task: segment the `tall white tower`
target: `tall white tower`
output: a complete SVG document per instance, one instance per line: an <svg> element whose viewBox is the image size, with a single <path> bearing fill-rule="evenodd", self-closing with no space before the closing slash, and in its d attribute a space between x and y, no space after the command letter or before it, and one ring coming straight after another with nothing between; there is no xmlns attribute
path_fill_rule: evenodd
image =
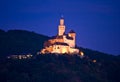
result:
<svg viewBox="0 0 120 82"><path fill-rule="evenodd" d="M58 35L60 36L64 34L65 30L64 19L62 17L60 20L60 25L58 27Z"/></svg>

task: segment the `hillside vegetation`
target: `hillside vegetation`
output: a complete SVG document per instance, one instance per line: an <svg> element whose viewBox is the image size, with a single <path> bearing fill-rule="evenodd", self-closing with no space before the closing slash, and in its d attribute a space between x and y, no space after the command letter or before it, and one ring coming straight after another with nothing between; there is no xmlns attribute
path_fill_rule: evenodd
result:
<svg viewBox="0 0 120 82"><path fill-rule="evenodd" d="M6 32L2 30L0 30L0 56L6 55L21 54L27 54L32 53L30 54L35 54L42 49L44 41L48 40L50 38L48 37L43 35L37 34L36 33L22 30L10 30L7 32Z"/></svg>
<svg viewBox="0 0 120 82"><path fill-rule="evenodd" d="M83 51L85 55L83 59L76 55L72 56L71 56L67 54L61 55L50 54L40 55L36 55L36 51L37 53L43 46L43 42L49 39L49 37L31 32L20 30L11 30L7 32L0 30L0 82L120 82L120 56L115 56L107 54L89 49L78 47L79 49ZM28 54L26 53L30 53L34 55L33 58L29 59L21 59L23 60L15 59L7 59L6 57L7 55L16 54Z"/></svg>

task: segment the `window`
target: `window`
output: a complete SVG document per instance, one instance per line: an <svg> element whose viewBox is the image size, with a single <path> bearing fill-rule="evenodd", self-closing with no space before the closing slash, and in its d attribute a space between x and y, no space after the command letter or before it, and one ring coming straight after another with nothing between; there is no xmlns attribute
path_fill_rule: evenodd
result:
<svg viewBox="0 0 120 82"><path fill-rule="evenodd" d="M58 46L57 49L60 49Z"/></svg>

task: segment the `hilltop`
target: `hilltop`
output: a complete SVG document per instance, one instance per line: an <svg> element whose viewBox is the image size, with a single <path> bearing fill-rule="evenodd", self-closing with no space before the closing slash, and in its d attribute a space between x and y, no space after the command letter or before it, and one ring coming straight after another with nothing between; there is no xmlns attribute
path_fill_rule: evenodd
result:
<svg viewBox="0 0 120 82"><path fill-rule="evenodd" d="M37 52L42 48L44 41L48 40L50 37L42 35L32 32L21 30L10 30L6 32L2 30L0 30L0 76L0 81L5 82L54 82L52 81L61 82L119 82L120 80L119 76L120 74L120 56L115 56L107 54L89 49L78 47L78 48L84 52L85 56L85 57L81 59L79 56L73 55L75 56L70 56L66 54L57 56L58 55L52 54L40 55L36 55ZM28 54L26 53L30 53L34 55L34 58L30 59L22 60L12 60L4 59L7 55L16 54Z"/></svg>
<svg viewBox="0 0 120 82"><path fill-rule="evenodd" d="M27 31L23 30L10 30L6 32L2 30L0 30L0 46L1 44L0 49L0 56L4 56L16 54L29 54L27 53L35 54L42 49L44 41L48 40L50 37L43 35L32 32Z"/></svg>

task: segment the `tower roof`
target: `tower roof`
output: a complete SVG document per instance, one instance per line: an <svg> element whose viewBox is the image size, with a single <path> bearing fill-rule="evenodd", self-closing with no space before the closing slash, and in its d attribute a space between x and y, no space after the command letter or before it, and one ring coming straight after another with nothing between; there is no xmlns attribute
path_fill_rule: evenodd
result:
<svg viewBox="0 0 120 82"><path fill-rule="evenodd" d="M62 14L60 19L64 19L64 16Z"/></svg>
<svg viewBox="0 0 120 82"><path fill-rule="evenodd" d="M70 29L69 33L75 33L75 31L71 30Z"/></svg>

